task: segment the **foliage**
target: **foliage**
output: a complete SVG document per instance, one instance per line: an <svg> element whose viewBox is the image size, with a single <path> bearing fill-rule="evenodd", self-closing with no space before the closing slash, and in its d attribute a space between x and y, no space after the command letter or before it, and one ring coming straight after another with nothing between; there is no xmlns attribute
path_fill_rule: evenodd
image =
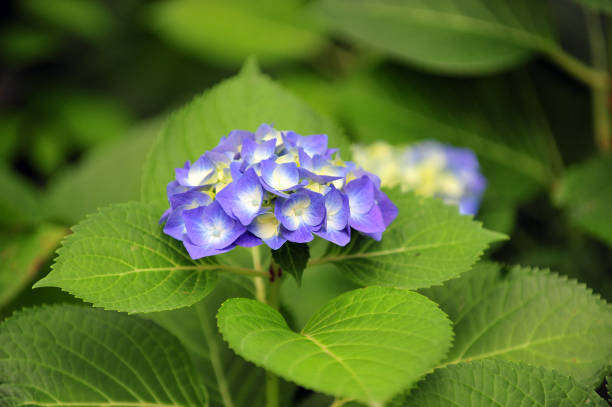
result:
<svg viewBox="0 0 612 407"><path fill-rule="evenodd" d="M519 406L604 406L610 403L612 315L612 233L610 75L612 4L609 0L536 1L522 0L209 0L56 0L9 1L0 31L0 54L3 60L0 107L0 406L300 407ZM382 140L390 151L382 156L381 169L415 145L439 146L415 173L436 182L436 151L445 151L464 163L450 170L487 188L476 214L408 189L383 189L399 212L381 235L352 230L351 239L284 244L274 251L267 246L237 247L225 253L194 260L179 241L167 235L159 221L168 205L167 184L187 159L194 162L233 130L255 131L263 123L302 134L326 134L341 156L332 165L350 167L352 145L359 143L371 160L367 146ZM377 178L382 172L366 177L373 186L372 207L386 206ZM326 206L309 232L318 235L336 213ZM361 190L341 201L351 212ZM464 168L478 166L484 178L476 180ZM317 166L303 168L301 158L294 163L302 174ZM349 169L340 181L350 184Z"/></svg>

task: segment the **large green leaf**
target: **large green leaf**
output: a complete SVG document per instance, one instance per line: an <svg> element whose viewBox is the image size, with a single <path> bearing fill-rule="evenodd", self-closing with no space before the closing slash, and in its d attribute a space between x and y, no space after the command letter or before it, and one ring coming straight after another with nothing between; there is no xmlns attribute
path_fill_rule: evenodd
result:
<svg viewBox="0 0 612 407"><path fill-rule="evenodd" d="M12 235L0 244L0 309L8 303L37 276L40 269L51 256L67 232L66 228L48 224L42 224L34 231L19 235Z"/></svg>
<svg viewBox="0 0 612 407"><path fill-rule="evenodd" d="M443 406L472 407L511 406L572 407L595 406L604 407L608 405L593 391L583 387L571 378L544 368L495 360L464 363L437 370L408 395L394 400L390 407L432 407Z"/></svg>
<svg viewBox="0 0 612 407"><path fill-rule="evenodd" d="M215 285L218 270L232 268L218 265L215 259L207 258L196 261L192 260L180 242L164 234L158 221L164 209L154 204L128 203L104 208L94 215L90 216L73 228L74 233L65 240L50 274L37 283L34 287L59 287L96 306L127 312L153 312L183 307L197 302L206 296Z"/></svg>
<svg viewBox="0 0 612 407"><path fill-rule="evenodd" d="M41 21L57 27L69 33L78 35L93 41L102 39L110 34L115 27L115 22L109 8L102 3L96 0L57 0L51 3L44 0L23 0L19 5L26 12Z"/></svg>
<svg viewBox="0 0 612 407"><path fill-rule="evenodd" d="M480 223L473 221L471 217L460 215L456 207L444 204L441 200L416 196L412 193L400 193L396 191L389 196L399 209L399 215L383 234L382 240L379 242L355 232L351 242L345 247L330 245L324 256L311 261L311 265L331 263L340 269L349 278L362 285L381 285L413 289L439 284L470 269L491 242L503 240L506 236L482 228Z"/></svg>
<svg viewBox="0 0 612 407"><path fill-rule="evenodd" d="M612 157L605 157L594 158L584 163L569 169L557 190L555 198L557 203L568 211L571 220L591 234L612 245L612 217L610 213L612 206L612 185L609 180L612 173Z"/></svg>
<svg viewBox="0 0 612 407"><path fill-rule="evenodd" d="M84 218L86 214L95 212L99 208L112 203L117 203L135 200L139 198L143 162L161 125L158 119L140 125L131 130L124 139L117 140L96 149L86 156L78 166L65 171L63 175L52 179L45 205L47 216L73 224ZM95 187L91 186L94 179Z"/></svg>
<svg viewBox="0 0 612 407"><path fill-rule="evenodd" d="M62 305L29 309L19 312L0 325L0 405L9 407L18 406L92 406L202 407L207 403L206 391L200 383L186 351L173 336L153 323L133 316L75 306Z"/></svg>
<svg viewBox="0 0 612 407"><path fill-rule="evenodd" d="M523 62L533 50L546 51L557 46L553 29L548 13L546 2L527 0L323 0L316 3L315 12L338 32L352 39L356 39L410 63L432 70L456 73L481 73L501 70Z"/></svg>
<svg viewBox="0 0 612 407"><path fill-rule="evenodd" d="M184 108L170 117L164 129L155 143L145 163L142 190L143 200L167 204L166 186L174 177L174 168L183 166L184 162L189 159L193 161L206 151L214 147L220 139L234 129L240 129L254 131L263 123L273 123L277 129L291 129L304 134L328 134L330 147L342 148L344 155L348 154L348 143L337 126L327 119L319 115L281 87L260 73L255 62L247 63L239 75L218 85L194 100Z"/></svg>
<svg viewBox="0 0 612 407"><path fill-rule="evenodd" d="M538 98L526 73L521 72L498 77L463 80L436 77L414 73L400 74L383 70L359 76L341 86L338 91L339 114L354 131L356 138L369 144L379 137L394 144L405 144L432 138L459 147L471 148L478 157L482 171L488 181L485 199L489 199L496 208L501 204L512 204L530 197L538 188L547 187L552 182L553 174L560 166L560 158Z"/></svg>
<svg viewBox="0 0 612 407"><path fill-rule="evenodd" d="M217 317L221 333L232 349L245 358L287 379L309 388L341 397L348 397L375 403L384 401L402 389L409 387L442 358L450 345L452 333L448 319L433 303L417 293L397 289L378 287L370 287L352 291L337 297L316 313L299 334L291 330L279 312L260 302L248 299L230 299L222 305Z"/></svg>
<svg viewBox="0 0 612 407"><path fill-rule="evenodd" d="M459 279L447 282L444 286L423 290L424 294L438 303L454 322L455 340L446 364L489 358L499 358L552 368L577 380L592 385L598 383L606 372L606 368L612 359L612 342L603 338L612 338L612 308L589 290L574 281L546 271L516 267L503 274L500 265L484 263L478 265Z"/></svg>
<svg viewBox="0 0 612 407"><path fill-rule="evenodd" d="M313 31L313 24L308 23L300 9L300 0L261 0L256 3L242 0L165 0L152 5L148 11L149 24L160 36L171 44L201 59L234 66L239 64L250 55L256 55L264 63L311 56L326 44L326 39Z"/></svg>
<svg viewBox="0 0 612 407"><path fill-rule="evenodd" d="M190 307L147 315L175 335L182 342L192 358L194 364L201 374L209 395L210 405L214 407L218 406L233 407L263 406L265 402L265 392L261 391L265 382L265 371L245 361L228 348L217 329L215 317L217 311L222 302L233 297L253 297L253 283L244 277L221 275L217 286L213 292L203 300Z"/></svg>

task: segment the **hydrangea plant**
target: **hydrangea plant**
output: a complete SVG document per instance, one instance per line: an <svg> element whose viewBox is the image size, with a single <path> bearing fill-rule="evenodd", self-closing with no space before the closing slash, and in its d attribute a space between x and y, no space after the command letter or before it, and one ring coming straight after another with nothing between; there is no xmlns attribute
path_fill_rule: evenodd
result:
<svg viewBox="0 0 612 407"><path fill-rule="evenodd" d="M385 187L385 174L363 164L371 173L340 157L350 145L339 128L258 72L251 63L238 76L219 85L170 117L152 148L144 166L141 201L110 205L81 221L65 239L51 271L36 287L57 286L94 306L60 305L31 308L17 313L0 325L0 406L244 407L249 406L443 406L530 405L604 406L593 389L609 371L612 343L600 339L612 336L611 307L580 284L544 270L504 266L480 260L490 243L506 239L437 198ZM447 185L440 190L456 192L454 184L473 176L483 188L472 154L429 144L411 154L406 168L416 168L413 177L432 176L421 185ZM335 274L346 283L340 286L318 281L316 296L307 285L317 276ZM294 295L286 295L287 273L299 278L303 272L304 284ZM319 309L300 324L291 311L314 306Z"/></svg>
<svg viewBox="0 0 612 407"><path fill-rule="evenodd" d="M200 156L192 165L188 160L182 168L177 168L175 180L168 184L167 190L170 207L162 216L161 222L165 222L163 232L183 242L192 259L224 253L238 246L252 247L264 244L277 251L285 242L304 243L312 241L315 235L341 246L347 245L351 237L351 228L380 241L383 233L397 215L397 208L380 188L380 180L377 176L340 159L338 150L328 148L327 134L302 136L292 131L281 132L266 124L262 124L255 133L242 130L234 130L221 140L216 147Z"/></svg>
<svg viewBox="0 0 612 407"><path fill-rule="evenodd" d="M426 141L403 147L396 147L381 141L368 146L358 145L353 145L353 153L356 163L378 174L382 180L383 185L391 188L399 186L402 191L411 191L424 196L435 196L450 204L454 204L458 206L460 213L476 215L486 186L486 178L481 174L477 157L470 149L459 148L432 141Z"/></svg>

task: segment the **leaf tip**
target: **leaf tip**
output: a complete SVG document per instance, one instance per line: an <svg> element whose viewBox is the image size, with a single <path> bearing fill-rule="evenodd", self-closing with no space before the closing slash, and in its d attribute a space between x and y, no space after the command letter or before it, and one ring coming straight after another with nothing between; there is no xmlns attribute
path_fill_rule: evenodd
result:
<svg viewBox="0 0 612 407"><path fill-rule="evenodd" d="M261 72L257 59L254 55L250 55L245 61L240 71L240 75L252 76L255 75L260 74Z"/></svg>

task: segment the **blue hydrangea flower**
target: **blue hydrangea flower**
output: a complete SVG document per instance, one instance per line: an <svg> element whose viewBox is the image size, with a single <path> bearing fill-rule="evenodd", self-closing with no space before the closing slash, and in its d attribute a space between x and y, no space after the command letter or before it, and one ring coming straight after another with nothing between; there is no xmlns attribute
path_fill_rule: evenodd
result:
<svg viewBox="0 0 612 407"><path fill-rule="evenodd" d="M480 172L479 163L474 153L470 149L458 148L432 141L427 141L401 148L395 147L383 142L377 142L367 147L353 146L353 154L356 163L366 169L375 173L380 176L383 185L391 188L399 185L404 192L410 190L421 195L438 197L448 203L458 205L460 213L473 215L477 213L486 185L486 180Z"/></svg>
<svg viewBox="0 0 612 407"><path fill-rule="evenodd" d="M350 241L352 229L377 240L396 217L399 210L380 189L380 179L351 162L342 161L336 149L329 149L326 134L302 136L292 131L279 131L264 123L253 133L237 129L221 139L218 145L198 158L193 164L189 161L175 171L176 177L167 187L170 208L162 215L163 232L183 242L192 259L224 253L238 246L249 247L265 244L273 249L278 249L286 242L307 243L317 236L344 247Z"/></svg>

